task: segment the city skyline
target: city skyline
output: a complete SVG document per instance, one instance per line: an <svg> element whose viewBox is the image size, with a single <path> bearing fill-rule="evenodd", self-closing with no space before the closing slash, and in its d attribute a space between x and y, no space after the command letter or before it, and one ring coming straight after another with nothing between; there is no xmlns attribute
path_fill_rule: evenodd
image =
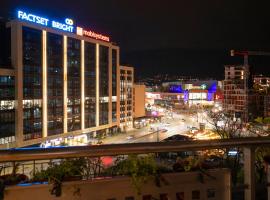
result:
<svg viewBox="0 0 270 200"><path fill-rule="evenodd" d="M43 0L32 1L4 0L0 6L0 199L36 199L45 200L57 197L68 200L79 199L140 200L229 199L270 199L270 136L270 29L266 19L270 17L266 4L252 3L244 0L234 1L171 1L166 3L159 1L129 1L119 0L67 1L59 0L53 3Z"/></svg>
<svg viewBox="0 0 270 200"><path fill-rule="evenodd" d="M224 67L225 64L239 64L243 63L242 58L231 58L229 54L229 49L250 50L259 50L270 51L269 47L270 41L268 36L269 28L264 19L270 18L266 10L268 4L254 4L250 2L242 1L233 2L231 1L210 3L200 2L178 2L174 1L170 4L163 4L157 1L148 1L147 3L140 1L133 2L97 1L91 1L91 3L78 0L75 6L71 1L58 1L52 6L45 1L41 0L33 2L29 1L20 2L20 1L13 0L11 1L4 1L0 9L0 16L6 17L10 17L14 16L15 10L19 8L26 8L32 11L58 18L63 16L72 17L78 25L92 28L94 30L109 36L115 42L121 47L121 60L122 64L128 64L134 66L136 70L136 75L148 76L157 73L163 73L196 76L203 78L207 77L204 70L208 70L207 76L219 79L223 79ZM270 58L266 57L250 57L250 64L256 68L256 72L269 75Z"/></svg>

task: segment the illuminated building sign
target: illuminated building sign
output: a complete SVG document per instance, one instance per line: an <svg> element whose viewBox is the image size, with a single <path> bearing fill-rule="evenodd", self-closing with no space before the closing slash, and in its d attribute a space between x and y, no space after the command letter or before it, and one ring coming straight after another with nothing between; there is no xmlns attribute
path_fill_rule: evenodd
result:
<svg viewBox="0 0 270 200"><path fill-rule="evenodd" d="M109 42L110 42L110 38L107 36L101 35L103 34L96 33L90 30L84 30L83 28L79 27L77 27L77 35L90 37L95 39L104 41Z"/></svg>
<svg viewBox="0 0 270 200"><path fill-rule="evenodd" d="M207 86L206 84L203 84L199 87L202 87L200 88L204 90L208 87Z"/></svg>
<svg viewBox="0 0 270 200"><path fill-rule="evenodd" d="M74 27L74 23L72 19L67 18L64 22L60 22L55 20L52 20L48 18L40 16L30 13L19 10L18 12L17 10L17 18L21 20L30 22L44 26L53 28L72 33L74 33L76 28L76 34L82 36L84 36L107 42L110 42L110 38L109 37L95 32L90 30L84 30L83 28L79 27Z"/></svg>
<svg viewBox="0 0 270 200"><path fill-rule="evenodd" d="M74 32L73 20L67 18L64 23L61 23L55 20L51 20L47 18L35 15L31 13L29 13L22 11L19 10L17 13L17 17L22 20L27 21L45 26L50 27L64 31L69 32Z"/></svg>
<svg viewBox="0 0 270 200"><path fill-rule="evenodd" d="M169 92L174 93L183 93L183 89L182 89L181 85L170 85Z"/></svg>

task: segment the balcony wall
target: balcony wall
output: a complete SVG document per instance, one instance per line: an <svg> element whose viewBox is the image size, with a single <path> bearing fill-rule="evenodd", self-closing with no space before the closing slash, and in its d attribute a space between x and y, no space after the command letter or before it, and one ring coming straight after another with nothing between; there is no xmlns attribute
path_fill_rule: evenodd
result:
<svg viewBox="0 0 270 200"><path fill-rule="evenodd" d="M198 172L187 172L166 174L163 176L168 183L166 186L163 182L161 187L157 187L153 181L149 181L145 184L142 187L141 195L138 195L131 182L131 179L127 177L121 177L107 178L83 181L64 182L62 188L62 197L55 197L50 194L49 190L52 186L44 184L42 185L20 186L11 186L6 188L5 195L5 200L37 200L35 199L44 200L52 199L63 200L74 200L78 199L83 200L107 200L111 199L119 200L123 200L127 197L133 197L137 200L142 199L144 195L153 195L151 196L159 200L161 194L167 194L170 200L182 199L175 197L177 193L182 193L180 196L184 194L184 199L193 199L192 194L196 196L199 190L199 199L224 200L230 199L230 189L231 185L230 176L230 171L227 169L216 169L206 172L212 176L210 177L203 175L203 184L199 177L200 173Z"/></svg>

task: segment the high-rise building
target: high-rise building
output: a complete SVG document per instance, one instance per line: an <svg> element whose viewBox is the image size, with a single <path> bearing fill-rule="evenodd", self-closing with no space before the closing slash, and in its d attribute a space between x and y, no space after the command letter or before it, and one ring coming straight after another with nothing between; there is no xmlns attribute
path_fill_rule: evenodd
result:
<svg viewBox="0 0 270 200"><path fill-rule="evenodd" d="M245 122L248 120L248 86L249 70L247 66L242 66L229 65L225 66L225 78L223 87L224 93L224 107L225 111L232 114L235 118L239 118Z"/></svg>
<svg viewBox="0 0 270 200"><path fill-rule="evenodd" d="M1 22L0 29L0 97L0 144L11 143L16 146L26 146L41 143L51 139L68 137L87 133L87 137L116 130L120 122L120 101L120 90L119 47L110 42L110 38L101 34L75 26L73 19L67 19L60 21L22 11L17 11L17 18L7 22ZM126 78L130 78L129 73ZM127 107L132 106L132 102ZM128 113L131 117L133 113Z"/></svg>
<svg viewBox="0 0 270 200"><path fill-rule="evenodd" d="M120 66L120 128L124 131L125 131L133 127L133 94L134 76L134 68L132 67L124 66Z"/></svg>

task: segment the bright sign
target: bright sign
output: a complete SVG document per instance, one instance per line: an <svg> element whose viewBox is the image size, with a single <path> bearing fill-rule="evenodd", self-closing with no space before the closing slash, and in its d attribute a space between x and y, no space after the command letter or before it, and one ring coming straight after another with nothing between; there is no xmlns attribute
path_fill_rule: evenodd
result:
<svg viewBox="0 0 270 200"><path fill-rule="evenodd" d="M45 26L51 27L57 29L68 32L74 32L74 28L73 24L74 24L72 19L65 19L65 23L61 23L55 20L51 20L47 18L35 15L31 13L29 13L22 11L19 10L17 13L18 20L19 19L27 21L38 24Z"/></svg>
<svg viewBox="0 0 270 200"><path fill-rule="evenodd" d="M110 38L107 36L101 35L103 34L96 33L92 31L88 30L84 30L83 28L79 27L77 27L77 35L90 37L95 39L102 40L108 42L110 41Z"/></svg>

